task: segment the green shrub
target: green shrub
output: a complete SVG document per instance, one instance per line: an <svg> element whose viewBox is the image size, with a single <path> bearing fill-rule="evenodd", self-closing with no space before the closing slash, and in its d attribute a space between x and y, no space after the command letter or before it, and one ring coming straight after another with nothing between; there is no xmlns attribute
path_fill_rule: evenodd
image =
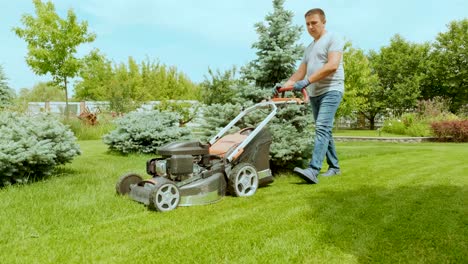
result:
<svg viewBox="0 0 468 264"><path fill-rule="evenodd" d="M154 106L154 110L165 111L174 112L180 115L179 125L183 126L194 119L197 116L199 108L200 107L197 101L192 102L186 101L173 101L165 100L167 101L162 101L158 104Z"/></svg>
<svg viewBox="0 0 468 264"><path fill-rule="evenodd" d="M385 121L381 131L385 132L400 135L405 135L415 137L426 137L431 135L430 126L427 121L423 120L419 120L414 114L405 114L399 119L390 119Z"/></svg>
<svg viewBox="0 0 468 264"><path fill-rule="evenodd" d="M407 128L413 125L417 120L416 114L412 113L406 113L402 115L400 121L404 124L405 128Z"/></svg>
<svg viewBox="0 0 468 264"><path fill-rule="evenodd" d="M430 127L427 123L423 122L417 122L419 123L415 123L410 126L406 128L405 135L411 136L414 137L426 137L431 135L431 132Z"/></svg>
<svg viewBox="0 0 468 264"><path fill-rule="evenodd" d="M385 120L384 124L381 131L393 134L405 135L406 126L405 125L401 120L397 119L388 119L390 120Z"/></svg>
<svg viewBox="0 0 468 264"><path fill-rule="evenodd" d="M457 113L457 116L461 117L459 118L467 119L468 117L468 104L463 104L465 105L462 105L459 109Z"/></svg>
<svg viewBox="0 0 468 264"><path fill-rule="evenodd" d="M71 131L64 125L50 115L30 116L25 116L18 113L1 112L0 115L0 185L7 185L18 182L26 182L29 180L39 179L46 175L50 174L55 166L69 162L76 156L81 153L78 146L75 142L76 139Z"/></svg>
<svg viewBox="0 0 468 264"><path fill-rule="evenodd" d="M153 111L132 112L115 121L116 129L103 136L104 143L108 145L109 149L123 153L139 152L142 153L155 153L158 147L174 141L187 140L191 138L191 131L187 128L179 127L180 116L178 114L164 111L151 110Z"/></svg>

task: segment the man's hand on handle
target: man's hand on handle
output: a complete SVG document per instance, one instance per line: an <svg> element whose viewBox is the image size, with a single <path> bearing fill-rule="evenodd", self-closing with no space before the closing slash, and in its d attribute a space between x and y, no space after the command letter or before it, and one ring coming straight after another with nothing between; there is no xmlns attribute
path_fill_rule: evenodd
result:
<svg viewBox="0 0 468 264"><path fill-rule="evenodd" d="M300 91L309 85L310 85L310 83L308 79L303 79L305 80L301 80L295 83L293 87L295 91Z"/></svg>
<svg viewBox="0 0 468 264"><path fill-rule="evenodd" d="M272 91L273 96L277 96L279 93L278 89L282 88L283 87L281 83L276 83Z"/></svg>

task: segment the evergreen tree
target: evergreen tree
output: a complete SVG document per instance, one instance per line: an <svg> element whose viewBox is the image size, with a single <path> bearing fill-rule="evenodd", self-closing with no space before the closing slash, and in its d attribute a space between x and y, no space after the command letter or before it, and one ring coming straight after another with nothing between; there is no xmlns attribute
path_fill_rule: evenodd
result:
<svg viewBox="0 0 468 264"><path fill-rule="evenodd" d="M314 134L312 124L313 119L307 105L296 105L293 104L280 106L276 115L269 124L269 128L272 134L272 144L270 148L270 163L274 172L280 169L291 168L295 166L303 166L303 163L309 161L312 150ZM237 87L238 93L232 99L232 103L218 104L214 104L206 106L203 111L203 122L200 129L202 133L201 140L206 142L224 127L244 109L267 98L271 92L265 89L259 89L253 86L245 86L243 87ZM255 127L268 115L267 111L261 110L253 112L246 116L237 123L230 133L246 127Z"/></svg>
<svg viewBox="0 0 468 264"><path fill-rule="evenodd" d="M11 104L11 102L13 98L13 92L10 88L7 83L7 79L5 74L4 74L2 66L0 64L0 109L2 109Z"/></svg>
<svg viewBox="0 0 468 264"><path fill-rule="evenodd" d="M294 73L296 66L296 61L302 57L304 49L302 45L295 44L301 33L301 28L297 26L292 26L291 21L293 16L292 12L284 10L283 6L284 0L273 0L274 12L266 16L267 25L258 22L255 26L259 35L259 41L254 43L252 47L258 50L256 59L241 68L241 80L234 79L235 70L228 71L223 74L219 72L216 76L211 72L212 81L205 82L210 86L205 91L212 92L205 98L212 99L211 104L205 108L203 112L204 122L201 127L203 140L209 139L228 123L243 109L271 97L271 88L277 83L283 81ZM312 125L313 118L307 105L285 105L279 108L276 116L269 125L273 140L270 150L270 158L272 169L274 170L301 166L310 159L314 135ZM250 126L255 126L267 116L263 111L253 113L238 122L234 130ZM210 95L214 98L206 98Z"/></svg>
<svg viewBox="0 0 468 264"><path fill-rule="evenodd" d="M300 37L302 31L302 27L292 25L293 12L283 9L284 0L273 0L274 11L265 17L267 24L260 22L255 24L256 30L259 36L259 40L252 45L252 48L257 49L257 58L241 69L242 78L248 81L254 82L257 87L273 87L275 84L284 80L294 73L296 66L296 61L302 57L304 49L302 45L295 44Z"/></svg>

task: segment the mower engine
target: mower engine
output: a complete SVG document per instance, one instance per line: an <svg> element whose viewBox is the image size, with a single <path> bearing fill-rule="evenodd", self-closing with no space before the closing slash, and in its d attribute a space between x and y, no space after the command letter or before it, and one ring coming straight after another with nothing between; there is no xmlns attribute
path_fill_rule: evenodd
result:
<svg viewBox="0 0 468 264"><path fill-rule="evenodd" d="M152 159L147 161L147 173L150 175L162 177L178 182L187 180L195 176L199 176L205 169L198 164L202 161L202 156L182 155L172 155L168 158Z"/></svg>

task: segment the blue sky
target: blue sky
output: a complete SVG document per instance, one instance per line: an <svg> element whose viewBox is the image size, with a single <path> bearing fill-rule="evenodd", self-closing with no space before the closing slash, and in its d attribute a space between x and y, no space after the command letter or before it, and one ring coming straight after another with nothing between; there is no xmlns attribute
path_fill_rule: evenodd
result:
<svg viewBox="0 0 468 264"><path fill-rule="evenodd" d="M139 61L149 58L168 65L175 66L195 82L202 82L209 68L224 70L234 65L240 67L255 58L255 51L250 47L258 38L253 24L264 21L265 15L273 10L271 0L139 0L54 0L53 2L60 16L65 17L68 9L72 8L80 21L86 20L89 25L89 30L97 35L97 39L92 43L80 46L79 57L96 47L115 63L126 62L129 55ZM355 46L366 51L379 49L388 44L391 37L398 33L408 41L420 43L434 40L438 32L445 32L450 21L468 18L468 1L464 0L352 0L320 0L312 1L286 0L284 7L294 13L293 24L304 26L303 14L310 8L319 7L325 10L327 17L327 29L341 34ZM32 0L0 0L0 62L7 77L9 86L17 91L21 88L30 88L38 82L51 80L49 76L36 76L29 68L24 59L27 52L26 43L12 32L11 27L22 26L20 21L22 14L34 14ZM306 45L312 40L304 29L300 42Z"/></svg>

